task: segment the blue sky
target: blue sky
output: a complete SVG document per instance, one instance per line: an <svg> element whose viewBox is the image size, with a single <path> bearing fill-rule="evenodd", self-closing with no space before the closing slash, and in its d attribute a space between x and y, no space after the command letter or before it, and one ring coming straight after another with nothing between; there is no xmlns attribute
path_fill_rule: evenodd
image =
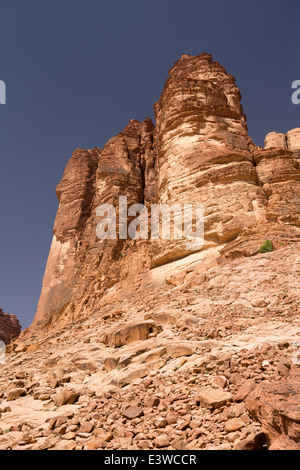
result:
<svg viewBox="0 0 300 470"><path fill-rule="evenodd" d="M285 132L300 125L300 106L291 104L292 82L300 79L299 48L300 30L299 26L300 0L254 0L250 2L242 0L154 0L150 1L138 0L0 0L0 80L5 81L7 89L7 105L0 105L0 264L0 306L8 313L17 314L24 329L30 324L35 312L51 240L53 224L58 205L55 190L68 160L76 148L102 147L107 140L122 130L131 118L153 118L153 104L159 97L171 66L184 53L196 55L207 51L234 76L241 91L244 110L248 118L249 133L255 143L262 145L266 134L271 131Z"/></svg>

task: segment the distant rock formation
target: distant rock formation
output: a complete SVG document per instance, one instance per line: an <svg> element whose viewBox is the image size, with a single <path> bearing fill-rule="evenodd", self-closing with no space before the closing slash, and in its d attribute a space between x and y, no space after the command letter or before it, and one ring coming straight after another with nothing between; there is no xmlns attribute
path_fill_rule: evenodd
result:
<svg viewBox="0 0 300 470"><path fill-rule="evenodd" d="M4 313L2 309L0 307L0 341L2 341L6 344L8 344L19 336L21 332L21 327L18 319L15 315L11 314Z"/></svg>
<svg viewBox="0 0 300 470"><path fill-rule="evenodd" d="M300 129L291 130L287 135L272 133L267 136L265 149L255 146L248 134L245 116L240 102L241 95L233 77L207 53L197 56L183 55L172 68L161 96L155 105L156 126L148 118L142 123L133 119L120 134L113 138L101 149L86 150L77 149L67 165L62 179L57 188L59 207L54 226L54 234L43 282L42 292L31 330L43 329L68 323L81 316L87 316L98 311L103 294L122 285L134 285L133 279L157 267L189 257L191 253L181 240L99 240L96 234L97 218L96 209L100 204L109 203L117 207L119 196L127 196L129 205L136 203L163 203L167 204L202 203L205 209L205 241L202 251L217 248L222 255L235 257L242 253L250 257L267 238L272 238L278 243L300 240Z"/></svg>

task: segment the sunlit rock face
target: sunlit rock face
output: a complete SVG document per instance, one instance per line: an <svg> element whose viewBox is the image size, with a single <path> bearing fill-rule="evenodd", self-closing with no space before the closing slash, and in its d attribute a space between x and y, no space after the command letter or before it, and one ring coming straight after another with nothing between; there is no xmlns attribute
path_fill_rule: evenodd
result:
<svg viewBox="0 0 300 470"><path fill-rule="evenodd" d="M247 133L246 119L240 102L241 96L234 79L219 63L213 62L210 55L203 54L196 57L185 55L171 69L164 91L155 106L156 118L156 127L155 132L158 157L158 200L163 203L203 203L205 208L205 243L219 245L233 240L242 232L264 222L267 199L259 185L252 154L253 144Z"/></svg>
<svg viewBox="0 0 300 470"><path fill-rule="evenodd" d="M169 274L177 261L188 266L192 257L206 251L233 257L257 253L259 246L266 238L275 237L277 241L298 238L300 223L299 157L300 153L300 129L291 130L287 135L274 132L267 135L265 149L255 146L248 135L246 120L241 104L241 95L233 77L207 53L196 56L183 55L170 71L163 91L155 106L155 127L149 117L142 122L132 119L122 132L108 141L104 147L90 150L77 149L68 163L61 181L57 187L59 207L54 226L53 239L44 277L42 290L35 318L29 331L61 326L83 316L100 313L102 296L111 294L112 298L124 289L127 296L136 285L142 286L141 275L148 272L152 282L157 282L157 270L167 265ZM180 205L189 204L204 204L204 243L191 249L185 239L133 240L120 238L120 225L116 226L116 239L103 240L98 237L96 230L101 218L96 209L103 204L111 204L119 217L119 196L127 197L128 208L134 204L144 204L150 213L152 204Z"/></svg>
<svg viewBox="0 0 300 470"><path fill-rule="evenodd" d="M268 198L267 219L270 221L277 222L286 227L288 225L300 227L300 133L300 129L296 128L285 134L273 132L267 135L265 141L265 150L258 151L255 156L255 160L257 164L257 171L259 179Z"/></svg>
<svg viewBox="0 0 300 470"><path fill-rule="evenodd" d="M265 149L274 148L279 148L288 150L293 153L296 158L300 158L300 128L296 128L291 130L286 134L274 132L267 134L265 141Z"/></svg>
<svg viewBox="0 0 300 470"><path fill-rule="evenodd" d="M275 148L277 147L283 149L287 149L287 140L286 135L282 133L272 132L268 134L267 135L265 139L265 148L267 149L271 148Z"/></svg>

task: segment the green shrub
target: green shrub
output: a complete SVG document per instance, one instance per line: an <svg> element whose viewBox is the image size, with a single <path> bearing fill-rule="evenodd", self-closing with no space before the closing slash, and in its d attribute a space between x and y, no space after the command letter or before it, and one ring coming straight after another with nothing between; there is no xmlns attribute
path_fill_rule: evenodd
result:
<svg viewBox="0 0 300 470"><path fill-rule="evenodd" d="M260 247L259 252L260 253L265 253L272 252L273 250L273 245L271 241L270 240L266 240L262 246Z"/></svg>

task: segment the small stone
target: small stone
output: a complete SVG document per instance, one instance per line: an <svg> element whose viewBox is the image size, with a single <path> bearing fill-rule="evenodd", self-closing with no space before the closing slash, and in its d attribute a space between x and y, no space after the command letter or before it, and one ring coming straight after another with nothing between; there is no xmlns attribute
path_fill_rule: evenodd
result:
<svg viewBox="0 0 300 470"><path fill-rule="evenodd" d="M131 406L124 411L123 414L124 417L131 420L137 418L141 417L143 414L143 410L139 407L135 406Z"/></svg>
<svg viewBox="0 0 300 470"><path fill-rule="evenodd" d="M251 303L254 308L258 308L265 307L269 304L269 301L267 301L264 299L255 299L257 300L253 300Z"/></svg>
<svg viewBox="0 0 300 470"><path fill-rule="evenodd" d="M290 373L291 364L289 360L285 358L281 358L278 364L278 370L279 374L283 377L288 377Z"/></svg>
<svg viewBox="0 0 300 470"><path fill-rule="evenodd" d="M228 386L228 380L223 376L217 376L212 379L212 385L216 386L217 387L224 388Z"/></svg>
<svg viewBox="0 0 300 470"><path fill-rule="evenodd" d="M184 421L178 424L179 425L175 428L178 430L183 431L187 429L190 425L190 421L188 420L189 421Z"/></svg>
<svg viewBox="0 0 300 470"><path fill-rule="evenodd" d="M162 434L155 439L155 443L156 447L160 448L167 447L170 445L169 437L165 434Z"/></svg>
<svg viewBox="0 0 300 470"><path fill-rule="evenodd" d="M219 451L231 451L232 449L230 444L226 444L226 443L215 447L211 447L207 449L210 451L210 450Z"/></svg>
<svg viewBox="0 0 300 470"><path fill-rule="evenodd" d="M146 396L144 400L144 406L147 407L152 408L159 405L160 401L160 399L158 397L154 396Z"/></svg>
<svg viewBox="0 0 300 470"><path fill-rule="evenodd" d="M65 439L61 441L55 446L55 450L63 451L68 450L75 450L76 446L76 444L74 441L70 441Z"/></svg>
<svg viewBox="0 0 300 470"><path fill-rule="evenodd" d="M65 390L63 391L58 393L52 397L53 400L56 406L59 407L68 404L74 404L78 399L80 395L78 393L71 391Z"/></svg>
<svg viewBox="0 0 300 470"><path fill-rule="evenodd" d="M237 432L232 432L227 435L227 439L229 443L233 443L237 441L240 438L241 434Z"/></svg>
<svg viewBox="0 0 300 470"><path fill-rule="evenodd" d="M256 384L254 380L250 379L249 379L240 387L236 394L233 400L237 402L244 401L251 392L256 388Z"/></svg>
<svg viewBox="0 0 300 470"><path fill-rule="evenodd" d="M230 407L225 409L224 412L224 416L228 419L237 418L245 414L246 410L245 406L242 404L238 403L234 405L233 405Z"/></svg>
<svg viewBox="0 0 300 470"><path fill-rule="evenodd" d="M26 377L26 372L24 370L20 369L17 371L16 371L15 375L16 379L26 379L27 375Z"/></svg>
<svg viewBox="0 0 300 470"><path fill-rule="evenodd" d="M175 415L168 413L166 417L167 423L170 425L175 424L177 423L177 419Z"/></svg>
<svg viewBox="0 0 300 470"><path fill-rule="evenodd" d="M15 388L11 390L10 390L7 395L7 401L13 401L17 399L22 396L26 395L26 391L22 388Z"/></svg>
<svg viewBox="0 0 300 470"><path fill-rule="evenodd" d="M160 417L154 420L154 426L157 428L164 428L167 424L167 423L166 419Z"/></svg>
<svg viewBox="0 0 300 470"><path fill-rule="evenodd" d="M185 441L186 440L180 439L173 444L173 448L176 450L185 450L186 448L187 442Z"/></svg>
<svg viewBox="0 0 300 470"><path fill-rule="evenodd" d="M225 431L228 433L239 431L241 429L245 427L245 422L243 419L239 418L233 418L227 422L225 426Z"/></svg>
<svg viewBox="0 0 300 470"><path fill-rule="evenodd" d="M93 429L94 429L94 425L92 423L86 422L88 423L85 423L81 426L79 431L82 433L92 433Z"/></svg>
<svg viewBox="0 0 300 470"><path fill-rule="evenodd" d="M199 404L208 408L219 408L221 407L232 400L232 396L230 392L225 392L222 390L217 390L210 388L204 388L200 390L196 399L201 403Z"/></svg>

